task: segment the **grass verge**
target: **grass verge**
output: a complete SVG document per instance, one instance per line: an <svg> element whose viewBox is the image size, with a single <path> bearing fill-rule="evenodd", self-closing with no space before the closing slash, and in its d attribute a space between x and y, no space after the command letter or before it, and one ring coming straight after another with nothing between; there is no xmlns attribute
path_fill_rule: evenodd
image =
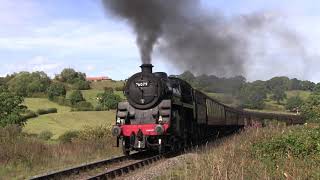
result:
<svg viewBox="0 0 320 180"><path fill-rule="evenodd" d="M176 167L165 175L159 177L156 179L320 179L320 159L319 128L309 127L286 127L282 125L273 125L267 128L257 129L249 129L241 133L228 138L222 139L211 145L207 148L195 151L194 155L187 158ZM319 148L318 150L314 148Z"/></svg>
<svg viewBox="0 0 320 180"><path fill-rule="evenodd" d="M57 170L77 165L107 158L120 154L119 148L113 147L115 140L111 135L111 128L108 126L101 126L96 128L85 128L84 130L78 131L78 136L69 142L59 143L49 143L36 137L32 137L23 133L16 127L0 128L0 144L1 142L0 151L0 179L26 179L34 175L46 173L49 171Z"/></svg>

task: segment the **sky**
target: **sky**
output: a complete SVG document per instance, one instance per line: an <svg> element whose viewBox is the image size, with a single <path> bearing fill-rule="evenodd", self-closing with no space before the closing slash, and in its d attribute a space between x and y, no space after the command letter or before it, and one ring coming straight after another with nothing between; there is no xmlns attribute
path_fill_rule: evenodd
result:
<svg viewBox="0 0 320 180"><path fill-rule="evenodd" d="M59 73L64 68L72 68L85 73L89 76L107 76L117 80L126 78L138 71L141 63L138 49L135 43L135 35L131 28L125 22L113 18L105 13L100 0L6 0L0 0L0 76L22 71L43 71L52 76ZM310 0L240 0L202 0L202 5L209 11L218 11L226 17L230 17L260 12L276 16L282 24L296 34L302 44L300 48L283 49L277 40L263 35L253 39L251 46L254 57L246 63L247 73L243 75L250 81L259 79L265 80L275 76L287 76L320 83L320 1ZM156 71L164 71L170 74L178 74L184 71L154 55L153 62Z"/></svg>

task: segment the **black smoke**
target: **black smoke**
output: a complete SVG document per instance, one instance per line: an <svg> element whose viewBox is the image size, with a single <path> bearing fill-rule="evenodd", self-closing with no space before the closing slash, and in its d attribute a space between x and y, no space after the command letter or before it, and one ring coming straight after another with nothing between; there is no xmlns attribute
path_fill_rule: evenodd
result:
<svg viewBox="0 0 320 180"><path fill-rule="evenodd" d="M137 44L140 50L141 58L143 63L151 63L151 56L154 49L169 62L174 64L179 68L183 70L190 70L198 74L213 74L225 76L245 74L245 67L250 55L249 46L249 40L257 31L261 31L270 26L274 20L274 17L271 18L263 13L256 13L244 16L230 17L224 17L219 11L205 9L202 5L200 0L102 0L105 8L107 12L126 20L133 28L137 35ZM290 36L283 36L285 42L289 42Z"/></svg>
<svg viewBox="0 0 320 180"><path fill-rule="evenodd" d="M168 21L171 17L179 14L178 9L184 6L185 0L166 1L158 0L103 0L104 7L109 11L119 17L123 18L129 22L133 27L137 35L137 43L139 47L141 56L143 63L151 63L151 55L154 46L157 41L163 32L163 27Z"/></svg>

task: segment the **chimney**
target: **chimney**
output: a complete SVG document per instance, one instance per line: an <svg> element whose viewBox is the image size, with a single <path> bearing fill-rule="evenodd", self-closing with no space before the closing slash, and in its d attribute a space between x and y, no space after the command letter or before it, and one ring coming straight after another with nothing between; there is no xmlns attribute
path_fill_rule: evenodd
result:
<svg viewBox="0 0 320 180"><path fill-rule="evenodd" d="M143 64L139 67L141 67L141 72L144 73L152 73L152 68L155 67L151 64Z"/></svg>

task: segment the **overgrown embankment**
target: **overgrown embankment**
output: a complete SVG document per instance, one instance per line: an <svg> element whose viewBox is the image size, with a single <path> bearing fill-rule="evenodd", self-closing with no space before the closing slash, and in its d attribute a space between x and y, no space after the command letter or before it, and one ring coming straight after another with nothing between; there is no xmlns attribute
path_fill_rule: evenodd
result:
<svg viewBox="0 0 320 180"><path fill-rule="evenodd" d="M320 179L320 130L319 125L309 126L286 127L282 125L270 125L269 127L260 129L249 129L239 134L220 140L207 148L197 150L193 156L189 156L169 173L158 178L159 179L284 179L288 178L299 179Z"/></svg>
<svg viewBox="0 0 320 180"><path fill-rule="evenodd" d="M111 134L111 127L107 126L90 127L86 127L82 130L76 131L68 131L60 136L58 140L55 141L49 140L52 135L49 131L41 133L37 136L31 136L22 132L18 126L8 126L4 128L0 128L0 177L7 179L25 179L33 175L44 173L50 171L72 166L88 162L95 160L99 160L120 154L119 148L113 146L114 141L115 141Z"/></svg>

